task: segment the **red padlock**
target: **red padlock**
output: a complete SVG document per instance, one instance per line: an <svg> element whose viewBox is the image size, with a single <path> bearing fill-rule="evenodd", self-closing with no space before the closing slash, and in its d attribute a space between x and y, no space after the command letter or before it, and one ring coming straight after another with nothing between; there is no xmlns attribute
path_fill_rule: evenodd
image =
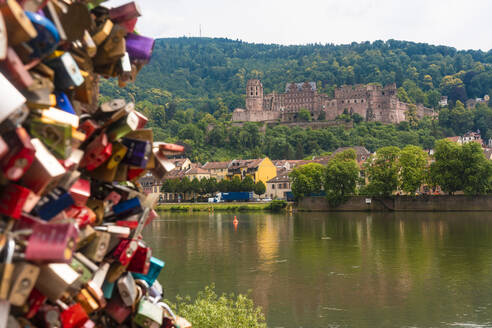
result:
<svg viewBox="0 0 492 328"><path fill-rule="evenodd" d="M71 261L73 252L76 245L76 241L78 236L78 231L74 224L70 223L66 224L51 224L37 224L32 228L33 232L28 241L25 253L25 259L29 261L42 262L68 263Z"/></svg>
<svg viewBox="0 0 492 328"><path fill-rule="evenodd" d="M78 206L74 205L65 210L66 217L74 219L77 223L80 229L82 229L88 225L92 225L95 223L96 219L96 214L89 208L85 206Z"/></svg>
<svg viewBox="0 0 492 328"><path fill-rule="evenodd" d="M90 319L87 314L83 308L78 302L63 311L60 315L61 323L63 328L79 328L83 327L85 323Z"/></svg>
<svg viewBox="0 0 492 328"><path fill-rule="evenodd" d="M4 141L9 145L10 151L2 160L1 167L4 174L9 180L16 181L20 179L33 163L35 155L35 150L30 137L25 129L21 127L17 127L16 129L8 131L9 132L3 134Z"/></svg>
<svg viewBox="0 0 492 328"><path fill-rule="evenodd" d="M31 192L30 190L21 186L14 184L9 184L0 194L0 199L2 200L0 203L0 214L6 215L11 217L15 219L19 219L21 215L22 210Z"/></svg>
<svg viewBox="0 0 492 328"><path fill-rule="evenodd" d="M138 247L135 253L128 266L128 271L138 273L145 275L147 274L150 266L150 260L152 256L152 249L140 242L139 241Z"/></svg>
<svg viewBox="0 0 492 328"><path fill-rule="evenodd" d="M100 126L95 122L93 120L87 119L80 124L77 130L85 134L86 136L86 140L87 140L91 137L94 132L100 128Z"/></svg>
<svg viewBox="0 0 492 328"><path fill-rule="evenodd" d="M90 183L88 180L82 179L78 179L72 186L69 190L69 193L72 198L77 206L85 206L89 197L90 197Z"/></svg>
<svg viewBox="0 0 492 328"><path fill-rule="evenodd" d="M47 298L47 297L34 288L31 292L26 302L27 307L27 311L25 315L26 319L32 319L38 312L41 307L45 302Z"/></svg>
<svg viewBox="0 0 492 328"><path fill-rule="evenodd" d="M129 264L135 253L138 247L138 243L137 240L131 239L122 239L114 251L112 255L113 258L118 261L121 265L125 266Z"/></svg>
<svg viewBox="0 0 492 328"><path fill-rule="evenodd" d="M83 159L81 163L81 167L91 171L95 169L108 160L112 153L112 144L108 142L107 135L103 133L95 139L88 145Z"/></svg>
<svg viewBox="0 0 492 328"><path fill-rule="evenodd" d="M108 315L115 321L119 324L121 325L130 316L132 312L132 308L125 305L121 299L120 296L115 293L116 294L109 302L106 307L105 312Z"/></svg>

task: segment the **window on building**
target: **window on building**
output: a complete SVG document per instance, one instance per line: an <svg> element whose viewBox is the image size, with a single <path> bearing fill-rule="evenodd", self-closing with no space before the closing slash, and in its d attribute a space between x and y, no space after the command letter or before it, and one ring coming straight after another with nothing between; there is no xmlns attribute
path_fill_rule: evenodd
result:
<svg viewBox="0 0 492 328"><path fill-rule="evenodd" d="M275 189L275 184L272 184L272 189Z"/></svg>

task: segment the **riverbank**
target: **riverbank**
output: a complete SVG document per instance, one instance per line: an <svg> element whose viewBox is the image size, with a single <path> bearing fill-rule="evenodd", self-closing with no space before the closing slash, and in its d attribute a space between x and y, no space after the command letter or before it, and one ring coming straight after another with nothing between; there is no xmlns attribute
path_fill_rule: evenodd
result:
<svg viewBox="0 0 492 328"><path fill-rule="evenodd" d="M157 211L172 212L217 212L221 211L226 212L246 212L265 211L269 210L269 203L177 203L166 203L164 204L159 204L156 208Z"/></svg>
<svg viewBox="0 0 492 328"><path fill-rule="evenodd" d="M492 195L469 196L461 195L438 195L434 196L425 195L421 196L403 196L381 197L375 197L353 196L348 198L346 202L336 207L331 207L325 197L307 197L301 200L297 205L297 211L316 211L320 212L341 211L356 211L379 212L389 211L402 212L425 211L431 212L472 211L492 211Z"/></svg>

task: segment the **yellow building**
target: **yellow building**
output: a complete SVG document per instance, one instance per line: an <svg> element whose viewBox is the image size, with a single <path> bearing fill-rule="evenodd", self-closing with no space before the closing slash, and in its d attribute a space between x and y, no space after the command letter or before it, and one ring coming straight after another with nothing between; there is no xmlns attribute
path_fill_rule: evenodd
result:
<svg viewBox="0 0 492 328"><path fill-rule="evenodd" d="M247 176L251 177L255 183L261 181L266 185L267 181L276 177L277 173L277 170L275 166L269 158L265 157L266 158L243 160L234 160L230 162L228 167L227 178L231 179L236 176L240 178L241 180Z"/></svg>

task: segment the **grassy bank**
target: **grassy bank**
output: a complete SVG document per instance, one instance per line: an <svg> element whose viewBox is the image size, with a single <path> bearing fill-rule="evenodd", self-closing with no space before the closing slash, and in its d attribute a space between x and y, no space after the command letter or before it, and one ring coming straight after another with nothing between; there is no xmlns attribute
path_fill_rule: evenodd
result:
<svg viewBox="0 0 492 328"><path fill-rule="evenodd" d="M206 212L219 211L230 212L253 211L264 211L268 210L269 203L182 203L178 204L174 203L164 204L159 204L155 210L161 211L178 212Z"/></svg>

